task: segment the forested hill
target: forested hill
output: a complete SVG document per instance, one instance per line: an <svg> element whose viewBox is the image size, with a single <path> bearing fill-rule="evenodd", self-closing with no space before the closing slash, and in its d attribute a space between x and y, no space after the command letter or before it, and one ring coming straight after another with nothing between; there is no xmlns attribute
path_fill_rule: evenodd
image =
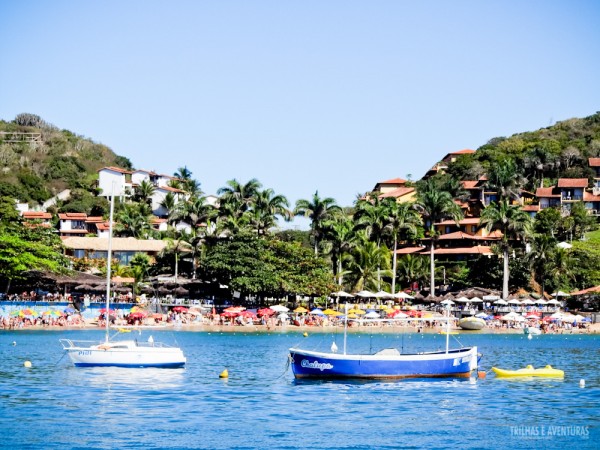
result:
<svg viewBox="0 0 600 450"><path fill-rule="evenodd" d="M511 159L526 181L525 188L534 191L536 187L553 185L557 178L591 178L595 175L588 165L588 158L600 156L600 111L593 115L585 118L577 118L561 121L551 126L534 131L515 134L510 137L500 137L492 139L472 154L461 156L449 167L448 172L460 179L477 179L486 173L489 167L506 159Z"/></svg>
<svg viewBox="0 0 600 450"><path fill-rule="evenodd" d="M65 129L60 129L34 114L19 114L13 121L0 120L0 196L7 196L33 204L41 203L65 189L90 193L94 190L97 177L97 170L106 166L115 166L130 169L132 164L127 158L117 155L109 148L92 140Z"/></svg>

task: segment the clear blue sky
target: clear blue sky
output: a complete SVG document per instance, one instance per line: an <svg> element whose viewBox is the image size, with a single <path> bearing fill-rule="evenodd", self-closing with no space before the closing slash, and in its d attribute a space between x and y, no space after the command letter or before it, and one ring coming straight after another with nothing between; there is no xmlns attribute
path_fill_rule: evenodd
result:
<svg viewBox="0 0 600 450"><path fill-rule="evenodd" d="M560 120L591 115L600 109L600 2L575 0L553 1L366 1L146 1L41 1L15 0L0 3L0 119L11 120L22 111L37 114L47 121L107 145L118 154L128 157L136 167L169 174L186 164L208 195L234 177L243 183L254 177L294 203L298 198L310 198L316 190L345 206L380 181L397 177L418 179L447 152L468 148L476 149L492 138L540 128Z"/></svg>

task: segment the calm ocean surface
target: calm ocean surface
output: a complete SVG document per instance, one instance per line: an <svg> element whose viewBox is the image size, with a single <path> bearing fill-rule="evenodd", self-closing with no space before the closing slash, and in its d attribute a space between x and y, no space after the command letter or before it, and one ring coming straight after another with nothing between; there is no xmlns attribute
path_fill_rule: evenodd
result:
<svg viewBox="0 0 600 450"><path fill-rule="evenodd" d="M600 448L600 336L546 335L529 340L522 335L464 334L457 336L464 345L477 345L482 355L482 371L494 366L512 369L550 364L565 371L564 381L537 379L510 381L498 379L491 373L484 380L413 380L382 382L296 382L287 366L287 349L291 346L327 350L335 338L341 352L343 335L313 333L306 338L298 331L265 334L185 332L153 332L154 339L181 345L188 359L187 369L74 368L59 344L58 338L88 339L101 338L103 332L95 331L34 331L0 332L0 448L204 448L208 449L243 448L383 449L406 448ZM348 336L348 349L363 351L394 346L408 350L431 350L445 347L445 336L432 334L352 334ZM219 372L228 367L229 379L219 379ZM22 364L28 359L34 366L28 370ZM580 379L585 379L585 389L579 386Z"/></svg>

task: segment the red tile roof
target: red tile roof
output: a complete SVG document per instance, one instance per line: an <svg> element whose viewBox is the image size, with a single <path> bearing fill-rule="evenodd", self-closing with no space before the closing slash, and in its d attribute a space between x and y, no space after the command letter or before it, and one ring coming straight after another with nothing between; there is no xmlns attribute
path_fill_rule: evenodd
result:
<svg viewBox="0 0 600 450"><path fill-rule="evenodd" d="M463 154L471 154L476 152L475 150L469 149L465 149L461 150L449 153L452 155Z"/></svg>
<svg viewBox="0 0 600 450"><path fill-rule="evenodd" d="M125 174L131 174L132 172L121 168L109 166L110 167L105 167L98 170L98 172L105 170L107 170Z"/></svg>
<svg viewBox="0 0 600 450"><path fill-rule="evenodd" d="M50 213L46 212L31 211L27 211L22 213L22 217L25 219L34 220L36 219L47 220L52 218L52 215Z"/></svg>
<svg viewBox="0 0 600 450"><path fill-rule="evenodd" d="M60 213L59 215L59 219L62 220L83 220L87 219L87 214L85 213Z"/></svg>
<svg viewBox="0 0 600 450"><path fill-rule="evenodd" d="M86 223L97 223L105 221L103 220L105 219L101 216L90 216L86 218Z"/></svg>
<svg viewBox="0 0 600 450"><path fill-rule="evenodd" d="M425 247L406 247L404 248L400 248L396 250L396 254L400 255L417 253L425 249L423 248Z"/></svg>
<svg viewBox="0 0 600 450"><path fill-rule="evenodd" d="M589 166L592 167L600 167L600 158L589 158Z"/></svg>
<svg viewBox="0 0 600 450"><path fill-rule="evenodd" d="M478 181L476 180L463 180L462 183L464 188L467 189L473 189L477 187Z"/></svg>
<svg viewBox="0 0 600 450"><path fill-rule="evenodd" d="M472 247L450 248L438 248L434 249L434 255L449 254L473 254L492 255L493 253L489 246L476 246ZM421 252L426 254L429 250L426 251Z"/></svg>
<svg viewBox="0 0 600 450"><path fill-rule="evenodd" d="M398 184L402 185L406 184L407 180L400 178L396 178L388 180L384 181L381 181L377 183L378 185L385 184Z"/></svg>
<svg viewBox="0 0 600 450"><path fill-rule="evenodd" d="M175 188L168 186L158 186L157 188L156 186L156 191L160 191L161 190L169 192L178 193L186 193L183 190Z"/></svg>
<svg viewBox="0 0 600 450"><path fill-rule="evenodd" d="M63 234L88 234L88 230L78 230L80 229L74 230L62 230L61 228L60 233Z"/></svg>
<svg viewBox="0 0 600 450"><path fill-rule="evenodd" d="M547 188L537 188L536 190L536 194L534 194L538 197L559 197L562 195L553 193L554 187L549 187Z"/></svg>
<svg viewBox="0 0 600 450"><path fill-rule="evenodd" d="M558 181L558 185L556 185L560 188L586 188L588 185L588 179L586 178L571 178L573 179L565 178L560 178Z"/></svg>

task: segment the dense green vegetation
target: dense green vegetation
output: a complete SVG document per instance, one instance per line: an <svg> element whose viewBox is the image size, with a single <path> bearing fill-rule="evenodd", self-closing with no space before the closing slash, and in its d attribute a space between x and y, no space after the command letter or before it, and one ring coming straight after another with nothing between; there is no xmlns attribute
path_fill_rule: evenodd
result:
<svg viewBox="0 0 600 450"><path fill-rule="evenodd" d="M209 204L192 172L185 166L175 171L172 186L185 191L186 199L178 202L174 196L168 194L162 204L167 212L168 231L160 233L152 228L150 201L155 186L141 182L127 202L117 203L115 235L167 240L167 248L153 263L139 255L129 267L114 266L114 273L134 277L139 283L151 275L171 273L228 286L230 293L266 297L300 294L318 297L339 289L354 291L362 289L397 291L415 286L428 288L433 295L442 284L460 287L479 285L502 290L503 295L521 288L540 292L569 291L600 284L600 235L593 233L597 221L586 213L583 203L575 203L568 215L555 208L544 209L533 220L518 207L523 190L535 191L536 187L553 185L558 177L592 177L586 158L600 156L600 113L584 119L572 119L544 129L491 140L474 154L461 156L442 173L416 183L417 195L414 203L401 203L369 193L350 207L342 207L332 198L315 193L310 199L301 199L295 205L254 178L244 183L233 179L218 191L220 198L218 206ZM65 187L71 188L71 199L54 207L51 212L68 211L107 216L107 200L95 196L94 180L98 168L110 165L131 169L131 163L100 144L44 123L40 117L24 114L9 122L0 122L0 131L40 132L42 143L0 143L0 162L8 175L0 184L0 194L36 203ZM437 260L432 251L439 243L435 223L448 219L459 220L463 215L455 200L467 198L460 180L474 180L486 175L488 188L498 193L499 200L480 210L480 227L501 232L503 238L493 247L495 254L456 261ZM36 237L26 233L48 233L41 229L27 229L21 232L5 224L0 230L4 250L3 266L12 262L17 271L6 269L0 275L10 281L26 267L59 270L67 265L57 252L59 244L55 236ZM280 231L278 225L296 215L310 218L310 231ZM396 256L396 248L426 245L429 254ZM19 222L5 201L0 212L7 222ZM93 270L95 261L76 260L73 267ZM29 259L17 256L31 238ZM573 242L570 250L556 245L563 241ZM188 231L181 231L181 223L188 224ZM95 269L104 270L101 262Z"/></svg>

